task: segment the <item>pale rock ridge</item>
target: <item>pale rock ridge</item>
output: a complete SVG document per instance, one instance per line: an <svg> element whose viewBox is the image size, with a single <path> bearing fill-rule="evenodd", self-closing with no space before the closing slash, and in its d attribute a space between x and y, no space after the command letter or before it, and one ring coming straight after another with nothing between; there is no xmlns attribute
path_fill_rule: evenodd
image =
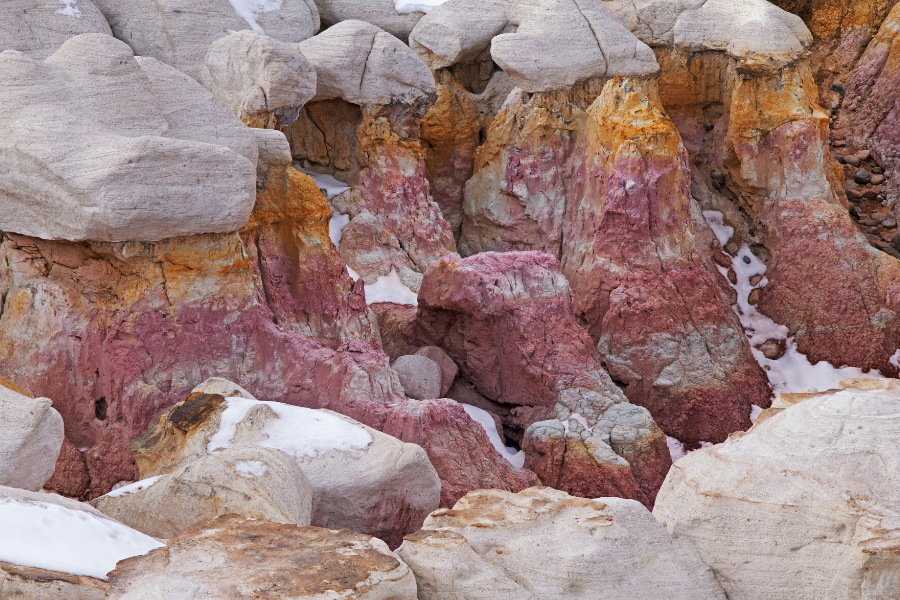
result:
<svg viewBox="0 0 900 600"><path fill-rule="evenodd" d="M451 0L436 8L420 20L410 35L410 44L432 68L436 69L473 59L489 46L493 61L504 70L518 87L532 93L568 88L583 80L598 77L651 75L659 70L653 52L619 23L614 14L599 0L490 0L486 2L467 0Z"/></svg>
<svg viewBox="0 0 900 600"><path fill-rule="evenodd" d="M248 126L275 129L291 124L296 120L302 107L316 95L316 70L300 51L297 45L281 42L271 37L246 30L229 35L212 43L206 56L206 66L210 74L209 89Z"/></svg>
<svg viewBox="0 0 900 600"><path fill-rule="evenodd" d="M22 0L15 2L3 2L0 6L0 50L14 50L22 52L35 59L42 60L54 53L67 39L85 33L99 33L111 35L111 30L103 16L91 0L79 0L76 5L70 7L57 0Z"/></svg>
<svg viewBox="0 0 900 600"><path fill-rule="evenodd" d="M309 480L293 458L280 450L251 446L237 446L198 459L154 480L141 489L130 493L113 492L91 501L91 505L107 515L139 531L156 538L171 538L181 534L189 527L224 514L233 514L301 527L310 525L313 493Z"/></svg>
<svg viewBox="0 0 900 600"><path fill-rule="evenodd" d="M900 504L900 470L895 451L900 423L900 384L894 379L852 379L841 382L839 390L795 395L797 402L783 409L774 409L747 432L735 434L725 443L692 453L674 464L657 498L654 514L674 536L692 542L706 563L712 567L730 599L743 600L754 598L810 600L814 598L870 599L895 597L900 581Z"/></svg>
<svg viewBox="0 0 900 600"><path fill-rule="evenodd" d="M153 57L178 69L207 86L209 74L205 69L205 58L211 43L234 32L249 29L265 34L283 42L297 43L315 35L320 27L319 14L313 0L280 0L277 9L263 12L254 20L258 28L239 14L230 0L199 0L195 1L175 0L97 0L96 4L107 20L115 36L130 45L138 55Z"/></svg>
<svg viewBox="0 0 900 600"><path fill-rule="evenodd" d="M409 102L420 96L434 95L436 91L433 77L430 71L414 52L394 36L369 23L358 20L346 20L299 44L300 51L315 66L318 79L315 101L341 99L356 105L377 104L388 104L397 99L402 99Z"/></svg>
<svg viewBox="0 0 900 600"><path fill-rule="evenodd" d="M105 34L84 34L67 40L59 50L42 63L14 50L0 54L0 120L3 124L0 158L7 175L0 187L0 197L6 209L0 212L0 230L46 239L121 241L147 241L192 234L235 231L246 223L254 204L258 147L251 133L205 89L183 74L150 58L136 57L127 45Z"/></svg>
<svg viewBox="0 0 900 600"><path fill-rule="evenodd" d="M636 600L724 600L725 596L710 569L701 561L696 551L684 542L670 537L645 508L635 501L616 498L582 499L553 489L537 487L516 494L495 490L479 490L468 494L451 509L441 509L428 517L422 530L406 537L397 553L415 574L420 600L447 600L460 598L542 600L610 600L624 598Z"/></svg>
<svg viewBox="0 0 900 600"><path fill-rule="evenodd" d="M5 600L33 599L40 600L105 600L108 587L107 582L95 578L30 567L25 567L0 561L0 599Z"/></svg>
<svg viewBox="0 0 900 600"><path fill-rule="evenodd" d="M18 393L0 384L0 486L18 488L38 492L52 475L64 436L63 418L52 406L52 401L46 398L31 398Z"/></svg>
<svg viewBox="0 0 900 600"><path fill-rule="evenodd" d="M321 19L323 27L331 27L343 21L350 20L360 20L374 25L405 42L413 28L421 17L423 13L401 14L396 11L396 0L367 0L363 2L356 0L315 0Z"/></svg>
<svg viewBox="0 0 900 600"><path fill-rule="evenodd" d="M630 31L649 46L666 46L687 51L718 50L725 51L736 58L753 61L786 63L798 57L814 39L801 18L763 0L749 0L742 2L727 0L605 0L607 4Z"/></svg>

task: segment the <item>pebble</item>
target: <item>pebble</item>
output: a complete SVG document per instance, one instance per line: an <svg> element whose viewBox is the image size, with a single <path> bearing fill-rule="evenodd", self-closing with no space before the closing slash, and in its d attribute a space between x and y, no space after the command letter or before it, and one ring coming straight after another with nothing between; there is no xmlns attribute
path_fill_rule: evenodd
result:
<svg viewBox="0 0 900 600"><path fill-rule="evenodd" d="M887 228L896 228L897 224L896 220L890 219L888 219L881 222L881 226Z"/></svg>
<svg viewBox="0 0 900 600"><path fill-rule="evenodd" d="M876 174L871 176L871 184L874 185L879 185L883 183L884 183L885 179L884 175L878 174Z"/></svg>
<svg viewBox="0 0 900 600"><path fill-rule="evenodd" d="M860 221L860 225L871 227L879 224L880 221L879 221L875 219L868 218L866 219L861 219Z"/></svg>
<svg viewBox="0 0 900 600"><path fill-rule="evenodd" d="M869 235L877 237L879 233L879 231L877 227L871 227L865 232Z"/></svg>
<svg viewBox="0 0 900 600"><path fill-rule="evenodd" d="M852 166L853 167L860 167L861 161L857 156L853 155L844 155L844 163Z"/></svg>
<svg viewBox="0 0 900 600"><path fill-rule="evenodd" d="M750 265L752 261L751 260L748 256L744 256L743 259L743 261L744 263Z"/></svg>
<svg viewBox="0 0 900 600"><path fill-rule="evenodd" d="M874 190L867 190L862 194L864 198L871 199L876 199L878 196L878 192Z"/></svg>
<svg viewBox="0 0 900 600"><path fill-rule="evenodd" d="M727 277L730 282L734 285L738 284L737 283L737 277L735 272L733 268L729 268L727 272Z"/></svg>
<svg viewBox="0 0 900 600"><path fill-rule="evenodd" d="M845 164L845 159L844 155L835 153L832 155L837 162L841 164Z"/></svg>
<svg viewBox="0 0 900 600"><path fill-rule="evenodd" d="M759 284L763 277L762 275L757 274L750 278L750 285L755 286Z"/></svg>
<svg viewBox="0 0 900 600"><path fill-rule="evenodd" d="M864 161L869 159L872 153L868 150L862 150L856 153L855 152L855 157L859 159L860 161Z"/></svg>
<svg viewBox="0 0 900 600"><path fill-rule="evenodd" d="M759 301L759 297L760 293L758 288L754 288L750 293L748 297L748 303L752 305L757 305Z"/></svg>
<svg viewBox="0 0 900 600"><path fill-rule="evenodd" d="M855 189L848 189L847 192L848 197L852 200L858 200L862 198L863 196L862 192L859 191Z"/></svg>
<svg viewBox="0 0 900 600"><path fill-rule="evenodd" d="M847 144L845 140L836 140L831 143L835 147L843 147Z"/></svg>
<svg viewBox="0 0 900 600"><path fill-rule="evenodd" d="M854 177L854 181L858 184L863 185L870 183L871 179L871 175L867 170L861 170L856 173Z"/></svg>
<svg viewBox="0 0 900 600"><path fill-rule="evenodd" d="M883 168L878 166L874 166L871 170L872 172L877 174L881 174L884 172Z"/></svg>

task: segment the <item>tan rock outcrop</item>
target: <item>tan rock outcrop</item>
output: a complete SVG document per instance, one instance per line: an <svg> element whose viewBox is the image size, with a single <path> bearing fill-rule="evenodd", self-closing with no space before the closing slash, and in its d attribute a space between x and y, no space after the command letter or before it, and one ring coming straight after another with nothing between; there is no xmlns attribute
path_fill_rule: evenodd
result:
<svg viewBox="0 0 900 600"><path fill-rule="evenodd" d="M0 486L19 488L37 492L51 478L64 438L64 428L62 416L52 406L52 401L46 398L34 399L14 391L0 384Z"/></svg>
<svg viewBox="0 0 900 600"><path fill-rule="evenodd" d="M107 582L89 577L74 575L0 562L0 600L102 600L106 598Z"/></svg>
<svg viewBox="0 0 900 600"><path fill-rule="evenodd" d="M142 557L120 562L110 576L110 589L107 597L114 600L148 600L162 596L170 600L189 600L204 596L227 600L263 596L276 600L311 600L331 597L352 600L416 600L415 580L410 570L380 540L347 530L333 531L316 527L300 528L232 515L226 515L193 528L169 541L167 545Z"/></svg>

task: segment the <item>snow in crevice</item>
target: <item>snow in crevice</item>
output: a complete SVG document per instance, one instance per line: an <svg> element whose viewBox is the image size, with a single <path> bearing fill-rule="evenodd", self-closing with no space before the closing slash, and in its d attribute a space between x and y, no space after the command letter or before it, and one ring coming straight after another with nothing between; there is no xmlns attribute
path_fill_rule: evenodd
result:
<svg viewBox="0 0 900 600"><path fill-rule="evenodd" d="M86 511L75 510L53 503L26 501L5 498L0 500L0 561L17 565L97 578L105 580L118 561L144 554L165 544L113 520L99 517Z"/></svg>
<svg viewBox="0 0 900 600"><path fill-rule="evenodd" d="M282 8L282 0L229 0L237 14L246 21L252 30L260 34L265 33L262 27L258 24L257 20L264 13L278 10Z"/></svg>
<svg viewBox="0 0 900 600"><path fill-rule="evenodd" d="M395 0L395 8L398 14L408 14L418 12L427 13L448 0Z"/></svg>
<svg viewBox="0 0 900 600"><path fill-rule="evenodd" d="M55 14L77 18L82 18L82 13L77 6L77 0L59 0L60 4L64 5L63 7L55 11Z"/></svg>
<svg viewBox="0 0 900 600"><path fill-rule="evenodd" d="M485 430L491 443L497 452L507 461L514 466L520 468L524 467L524 452L510 447L505 446L498 432L493 416L488 412L476 406L461 403L462 407L469 416Z"/></svg>
<svg viewBox="0 0 900 600"><path fill-rule="evenodd" d="M109 497L121 497L130 494L139 492L154 485L163 475L152 477L132 483L122 486L114 487L112 491L105 495Z"/></svg>
<svg viewBox="0 0 900 600"><path fill-rule="evenodd" d="M667 444L670 454L673 463L693 452L693 450L687 450L681 442L675 438L670 436L666 436ZM713 443L702 441L699 444L701 449L713 446Z"/></svg>
<svg viewBox="0 0 900 600"><path fill-rule="evenodd" d="M866 377L881 377L880 373L875 370L865 373L857 367L834 367L825 360L814 365L810 363L806 356L798 351L796 342L790 337L788 329L762 314L749 301L749 296L753 289L765 287L769 282L765 275L767 267L750 249L746 244L742 244L736 256L731 258L733 269L737 277L737 283L730 284L737 293L738 303L733 307L749 339L753 356L766 372L775 393L789 393L811 388L820 391L837 388L840 381L847 378ZM714 211L703 211L705 220L721 243L725 245L734 233L733 228L724 225L722 212ZM757 347L769 339L786 342L785 355L778 359L767 359ZM758 275L762 278L756 285L752 285L750 280ZM727 268L718 267L727 280Z"/></svg>
<svg viewBox="0 0 900 600"><path fill-rule="evenodd" d="M366 300L367 304L386 302L409 305L417 305L417 294L408 287L402 283L399 276L393 267L388 275L378 277L375 283L365 285Z"/></svg>

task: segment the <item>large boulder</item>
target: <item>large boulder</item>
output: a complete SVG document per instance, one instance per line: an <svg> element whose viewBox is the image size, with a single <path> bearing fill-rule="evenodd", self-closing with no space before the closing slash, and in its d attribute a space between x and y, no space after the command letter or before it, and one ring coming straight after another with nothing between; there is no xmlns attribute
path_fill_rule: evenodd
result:
<svg viewBox="0 0 900 600"><path fill-rule="evenodd" d="M343 21L350 20L358 20L373 24L405 42L416 23L422 16L422 11L400 13L397 9L397 0L370 0L366 2L359 2L355 0L315 0L324 27L331 27Z"/></svg>
<svg viewBox="0 0 900 600"><path fill-rule="evenodd" d="M0 563L101 580L105 580L118 561L145 553L164 544L106 516L88 505L53 494L37 493L0 486ZM15 588L9 589L0 578L0 592L12 594ZM34 586L22 584L24 588L34 590ZM78 580L72 582L79 588Z"/></svg>
<svg viewBox="0 0 900 600"><path fill-rule="evenodd" d="M52 401L46 398L34 399L16 392L0 384L0 486L18 488L38 492L51 477L64 440L64 426L62 417L52 406Z"/></svg>
<svg viewBox="0 0 900 600"><path fill-rule="evenodd" d="M36 600L105 600L108 585L105 581L86 576L72 575L60 572L21 566L0 562L0 599L5 600L31 599Z"/></svg>
<svg viewBox="0 0 900 600"><path fill-rule="evenodd" d="M346 528L376 536L396 546L405 534L417 529L426 516L439 505L441 483L423 448L398 440L334 412L297 407L275 402L260 402L252 398L194 392L182 402L159 414L144 434L132 440L132 447L142 478L173 472L173 485L185 477L184 468L224 450L248 444L281 450L294 458L308 478L312 488L312 525L336 529Z"/></svg>
<svg viewBox="0 0 900 600"><path fill-rule="evenodd" d="M896 380L880 379L843 380L839 390L801 395L806 398L758 422L749 432L733 435L727 442L692 453L674 464L659 494L654 513L673 536L692 542L732 599L892 598L900 587L900 525L898 521L900 473L894 450L900 426L900 385Z"/></svg>
<svg viewBox="0 0 900 600"><path fill-rule="evenodd" d="M91 505L107 515L148 535L158 538L171 538L184 532L188 527L224 514L234 514L281 523L306 526L311 522L313 492L309 480L292 457L276 449L248 446L236 446L183 465L172 473L154 477L118 489L92 501Z"/></svg>
<svg viewBox="0 0 900 600"><path fill-rule="evenodd" d="M99 33L111 35L111 31L104 17L91 0L27 0L16 2L5 2L0 8L0 51L7 50L20 51L35 59L43 60L53 53L69 38L86 33Z"/></svg>
<svg viewBox="0 0 900 600"><path fill-rule="evenodd" d="M251 597L265 597L274 600L314 600L322 598L340 598L350 600L416 600L416 586L412 572L380 540L347 530L333 531L316 527L301 528L233 515L226 515L192 528L146 556L120 562L110 576L110 588L107 597L113 600L149 600L163 597L169 600L191 600L202 597L230 600Z"/></svg>
<svg viewBox="0 0 900 600"><path fill-rule="evenodd" d="M229 33L249 29L261 34L265 34L283 42L298 43L316 34L320 26L318 10L312 0L282 0L278 2L242 2L227 0L203 0L199 2L186 2L182 0L162 0L148 3L143 0L98 0L95 4L105 16L114 35L132 47L136 54L155 58L176 68L206 85L209 75L205 68L205 57L210 46L215 40L226 37Z"/></svg>
<svg viewBox="0 0 900 600"><path fill-rule="evenodd" d="M547 488L533 488L517 494L484 489L466 495L452 510L442 509L429 516L423 530L408 536L397 552L415 574L420 600L441 600L453 598L477 598L487 600L511 598L550 600L679 599L724 600L725 596L712 573L689 544L671 537L646 509L635 501L616 498L581 499Z"/></svg>
<svg viewBox="0 0 900 600"><path fill-rule="evenodd" d="M406 355L398 358L392 365L392 369L397 372L406 394L412 398L423 400L442 397L442 374L440 366L434 361L427 357L414 355Z"/></svg>
<svg viewBox="0 0 900 600"><path fill-rule="evenodd" d="M252 127L276 129L290 124L296 120L303 105L316 95L316 70L300 51L298 45L278 41L271 37L245 30L231 34L212 43L207 53L205 63L209 73L209 89L245 123Z"/></svg>
<svg viewBox="0 0 900 600"><path fill-rule="evenodd" d="M258 150L253 135L204 88L181 73L150 58L136 58L129 46L105 34L83 34L67 40L59 50L42 62L14 51L0 53L0 113L5 128L0 146L0 161L6 174L0 187L0 230L46 239L119 241L148 241L192 234L235 231L246 223L254 204Z"/></svg>

